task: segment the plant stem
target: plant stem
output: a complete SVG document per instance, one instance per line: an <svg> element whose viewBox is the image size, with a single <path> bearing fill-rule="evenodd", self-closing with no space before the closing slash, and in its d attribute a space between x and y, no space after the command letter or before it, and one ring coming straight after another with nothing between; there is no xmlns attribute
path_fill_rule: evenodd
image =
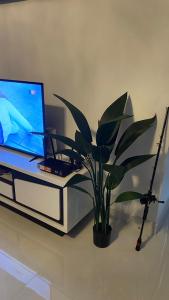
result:
<svg viewBox="0 0 169 300"><path fill-rule="evenodd" d="M94 224L96 224L96 226L99 222L98 206L97 189L96 174L93 167L91 159L89 157L88 162L89 162L90 168L84 163L84 160L83 163L84 167L86 168L90 176L92 182L94 197L93 204L94 202ZM90 169L91 167L91 171Z"/></svg>
<svg viewBox="0 0 169 300"><path fill-rule="evenodd" d="M98 180L99 197L99 208L101 220L102 227L102 231L104 231L105 221L105 207L104 202L103 185L103 164L100 159L99 161L99 165Z"/></svg>
<svg viewBox="0 0 169 300"><path fill-rule="evenodd" d="M117 157L115 157L113 164L114 166L117 160Z"/></svg>
<svg viewBox="0 0 169 300"><path fill-rule="evenodd" d="M110 210L110 204L111 194L111 190L107 188L106 195L106 224L109 225Z"/></svg>

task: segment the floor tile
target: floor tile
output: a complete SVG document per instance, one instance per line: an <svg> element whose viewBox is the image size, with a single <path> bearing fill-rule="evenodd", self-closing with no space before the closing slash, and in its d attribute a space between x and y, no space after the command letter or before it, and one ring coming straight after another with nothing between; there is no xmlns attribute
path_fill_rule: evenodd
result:
<svg viewBox="0 0 169 300"><path fill-rule="evenodd" d="M0 208L0 300L92 300L168 300L169 290L168 280L169 276L169 262L168 258L169 248L169 232L168 225L157 234L152 237L152 224L147 222L145 227L143 249L139 252L135 251L135 245L139 230L137 221L133 219L119 227L120 229L113 227L113 236L111 245L108 248L100 249L94 246L92 240L92 222L89 217L89 221L76 228L68 235L61 237L15 214L4 208Z"/></svg>

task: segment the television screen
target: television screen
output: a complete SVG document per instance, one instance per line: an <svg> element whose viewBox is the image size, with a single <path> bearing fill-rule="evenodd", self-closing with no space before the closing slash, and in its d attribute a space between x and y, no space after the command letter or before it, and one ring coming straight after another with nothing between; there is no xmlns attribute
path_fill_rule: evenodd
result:
<svg viewBox="0 0 169 300"><path fill-rule="evenodd" d="M44 103L43 84L41 83L17 81L5 80L0 80L0 145L35 155L40 156L44 156L45 154L43 136L34 135L30 132L34 131L44 133Z"/></svg>

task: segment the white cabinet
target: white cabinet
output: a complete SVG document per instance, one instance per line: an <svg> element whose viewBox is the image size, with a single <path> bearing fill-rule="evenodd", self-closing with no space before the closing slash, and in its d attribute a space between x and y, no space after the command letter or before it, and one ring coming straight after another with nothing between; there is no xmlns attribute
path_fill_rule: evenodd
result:
<svg viewBox="0 0 169 300"><path fill-rule="evenodd" d="M7 180L0 177L0 204L3 205L41 225L51 230L67 233L92 210L92 201L84 194L78 191L74 191L73 189L65 187L66 183L74 174L73 173L64 178L51 174L49 174L39 170L37 164L39 160L30 162L30 156L5 149L0 146L0 165L8 169L12 180ZM84 174L86 170L81 170L80 173ZM88 191L91 186L87 186Z"/></svg>
<svg viewBox="0 0 169 300"><path fill-rule="evenodd" d="M15 189L16 201L43 214L52 218L56 220L60 220L60 190L58 189L46 186L31 182L28 182L23 180L15 179L14 182Z"/></svg>

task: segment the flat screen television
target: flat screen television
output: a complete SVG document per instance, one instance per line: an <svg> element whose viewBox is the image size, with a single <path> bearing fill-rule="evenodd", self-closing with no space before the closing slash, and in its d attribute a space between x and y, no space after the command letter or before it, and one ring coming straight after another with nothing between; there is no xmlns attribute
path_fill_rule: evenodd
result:
<svg viewBox="0 0 169 300"><path fill-rule="evenodd" d="M39 156L45 156L45 149L44 140L43 136L31 134L32 131L43 133L45 125L44 122L44 96L43 83L10 80L0 79L0 144L1 146L10 148L27 153Z"/></svg>

